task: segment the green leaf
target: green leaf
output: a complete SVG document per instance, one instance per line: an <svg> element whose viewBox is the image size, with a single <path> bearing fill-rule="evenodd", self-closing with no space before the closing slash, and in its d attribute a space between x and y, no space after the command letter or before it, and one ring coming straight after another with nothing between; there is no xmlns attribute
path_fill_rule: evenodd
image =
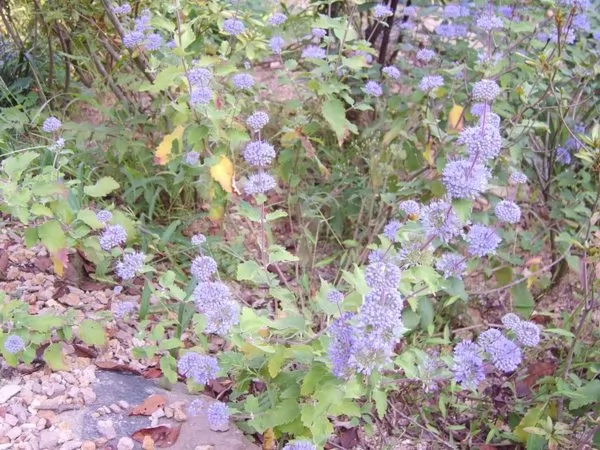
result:
<svg viewBox="0 0 600 450"><path fill-rule="evenodd" d="M322 115L336 134L338 141L341 141L344 137L347 131L350 131L354 133L358 132L356 126L347 120L344 106L342 102L335 98L331 98L324 103L322 107Z"/></svg>
<svg viewBox="0 0 600 450"><path fill-rule="evenodd" d="M5 172L12 181L19 181L23 172L27 169L32 162L40 155L34 152L24 152L18 155L9 157L4 160L2 164L2 167Z"/></svg>
<svg viewBox="0 0 600 450"><path fill-rule="evenodd" d="M504 286L508 284L512 281L513 276L513 272L511 267L507 266L497 270L494 272L494 276L497 282L499 287Z"/></svg>
<svg viewBox="0 0 600 450"><path fill-rule="evenodd" d="M512 297L513 301L513 305L517 311L525 317L529 317L533 311L535 306L535 302L527 286L527 282L523 281L510 289L510 293Z"/></svg>
<svg viewBox="0 0 600 450"><path fill-rule="evenodd" d="M76 219L84 223L91 228L97 230L103 228L103 223L97 219L95 212L89 209L83 209L78 212Z"/></svg>
<svg viewBox="0 0 600 450"><path fill-rule="evenodd" d="M469 200L456 200L452 202L453 209L457 215L463 222L467 222L471 215L472 210L473 202Z"/></svg>
<svg viewBox="0 0 600 450"><path fill-rule="evenodd" d="M278 375L285 361L285 348L281 346L277 348L276 354L271 355L268 361L268 370L271 377L274 378Z"/></svg>
<svg viewBox="0 0 600 450"><path fill-rule="evenodd" d="M250 425L254 427L260 434L269 428L274 428L280 425L290 423L300 416L300 412L298 400L293 398L285 399L275 405L275 406L249 422Z"/></svg>
<svg viewBox="0 0 600 450"><path fill-rule="evenodd" d="M540 419L544 411L543 407L536 407L530 409L526 414L521 421L514 430L514 435L517 437L519 441L523 443L527 442L529 434L525 430L525 428L532 427L536 425Z"/></svg>
<svg viewBox="0 0 600 450"><path fill-rule="evenodd" d="M57 371L66 370L67 368L64 359L61 345L58 343L53 343L48 346L45 350L43 355L43 359L48 365L52 370Z"/></svg>
<svg viewBox="0 0 600 450"><path fill-rule="evenodd" d="M163 374L167 379L171 383L177 383L178 375L176 370L176 366L177 362L175 358L169 354L161 356L160 363L160 368Z"/></svg>
<svg viewBox="0 0 600 450"><path fill-rule="evenodd" d="M311 367L310 371L306 374L302 382L301 389L301 396L308 396L314 392L318 384L326 379L330 375L330 371L324 366L320 364L316 364Z"/></svg>
<svg viewBox="0 0 600 450"><path fill-rule="evenodd" d="M258 400L254 395L251 394L246 397L244 404L244 408L245 412L252 414L255 414L259 412L260 408Z"/></svg>
<svg viewBox="0 0 600 450"><path fill-rule="evenodd" d="M293 255L286 250L283 246L279 245L273 245L269 247L268 252L269 260L269 264L280 262L294 262L299 260L298 256Z"/></svg>
<svg viewBox="0 0 600 450"><path fill-rule="evenodd" d="M585 384L568 396L572 398L569 404L569 410L577 409L583 406L593 403L600 403L600 380L595 379Z"/></svg>
<svg viewBox="0 0 600 450"><path fill-rule="evenodd" d="M237 268L237 281L251 281L257 284L269 284L270 277L268 272L262 267L254 261L246 261L246 262L239 264Z"/></svg>
<svg viewBox="0 0 600 450"><path fill-rule="evenodd" d="M41 333L46 333L50 331L54 328L58 328L63 326L64 322L64 317L47 314L43 314L41 315L33 316L29 316L25 324L27 328L28 328Z"/></svg>
<svg viewBox="0 0 600 450"><path fill-rule="evenodd" d="M421 328L426 329L428 326L433 324L434 315L435 313L433 304L429 298L425 297L421 297L419 300L419 304L420 322Z"/></svg>
<svg viewBox="0 0 600 450"><path fill-rule="evenodd" d="M387 393L384 391L376 388L373 392L373 399L375 400L375 404L378 416L382 419L385 415L387 408Z"/></svg>
<svg viewBox="0 0 600 450"><path fill-rule="evenodd" d="M31 247L37 243L39 238L38 234L38 230L37 227L29 227L25 229L24 234L24 241L26 246L30 248Z"/></svg>
<svg viewBox="0 0 600 450"><path fill-rule="evenodd" d="M66 247L66 236L60 223L54 219L41 225L37 229L38 235L43 245L47 248L49 252L53 253Z"/></svg>
<svg viewBox="0 0 600 450"><path fill-rule="evenodd" d="M183 344L180 339L176 338L170 338L168 339L160 340L159 344L159 348L162 350L171 350L177 348L179 348L183 346Z"/></svg>
<svg viewBox="0 0 600 450"><path fill-rule="evenodd" d="M106 340L106 334L103 326L99 323L93 320L89 319L85 319L80 323L78 330L78 334L82 341L89 345L94 345L101 346L105 344Z"/></svg>
<svg viewBox="0 0 600 450"><path fill-rule="evenodd" d="M576 336L570 331L558 328L544 328L544 333L555 334L561 336L570 338L574 338Z"/></svg>
<svg viewBox="0 0 600 450"><path fill-rule="evenodd" d="M84 193L89 196L96 198L103 197L111 193L121 186L110 176L106 176L101 178L92 186L84 186Z"/></svg>
<svg viewBox="0 0 600 450"><path fill-rule="evenodd" d="M287 212L286 212L282 210L276 210L266 215L266 221L269 222L282 218L286 217L288 216Z"/></svg>

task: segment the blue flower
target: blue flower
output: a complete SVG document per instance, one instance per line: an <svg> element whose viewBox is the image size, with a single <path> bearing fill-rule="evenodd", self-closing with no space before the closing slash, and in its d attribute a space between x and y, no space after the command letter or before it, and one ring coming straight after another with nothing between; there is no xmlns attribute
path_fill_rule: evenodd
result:
<svg viewBox="0 0 600 450"><path fill-rule="evenodd" d="M177 364L178 371L183 375L194 380L194 382L201 385L206 385L212 380L216 378L219 368L217 360L213 357L207 355L203 355L193 352L188 352L181 356Z"/></svg>
<svg viewBox="0 0 600 450"><path fill-rule="evenodd" d="M496 205L495 210L495 214L500 222L512 224L518 223L521 217L521 210L519 206L513 202L506 200L502 200Z"/></svg>
<svg viewBox="0 0 600 450"><path fill-rule="evenodd" d="M115 5L112 9L112 11L117 15L123 15L130 14L132 10L132 9L129 3L124 3L116 7Z"/></svg>
<svg viewBox="0 0 600 450"><path fill-rule="evenodd" d="M283 46L285 45L285 43L284 39L280 36L273 36L269 41L269 45L271 49L271 51L275 54L281 54Z"/></svg>
<svg viewBox="0 0 600 450"><path fill-rule="evenodd" d="M217 263L212 257L208 256L197 256L192 262L190 270L195 279L199 281L209 281L213 274L217 272Z"/></svg>
<svg viewBox="0 0 600 450"><path fill-rule="evenodd" d="M485 349L490 356L491 361L497 369L503 372L511 372L517 369L522 360L522 354L520 348L513 342L501 334L499 338L490 343Z"/></svg>
<svg viewBox="0 0 600 450"><path fill-rule="evenodd" d="M111 220L113 216L111 212L107 210L101 210L96 213L96 217L97 219L98 220L104 224L105 224Z"/></svg>
<svg viewBox="0 0 600 450"><path fill-rule="evenodd" d="M383 93L383 91L381 85L375 81L371 80L369 80L365 85L363 89L364 92L369 95L375 97L380 97Z"/></svg>
<svg viewBox="0 0 600 450"><path fill-rule="evenodd" d="M311 33L313 37L320 39L324 38L327 34L327 31L321 28L312 28Z"/></svg>
<svg viewBox="0 0 600 450"><path fill-rule="evenodd" d="M475 101L480 101L490 103L492 103L501 92L500 88L496 82L492 80L483 79L477 82L473 85L472 96Z"/></svg>
<svg viewBox="0 0 600 450"><path fill-rule="evenodd" d="M275 188L277 183L271 174L264 172L257 172L249 175L247 180L244 186L244 191L246 195L256 195L263 194Z"/></svg>
<svg viewBox="0 0 600 450"><path fill-rule="evenodd" d="M424 48L419 50L416 54L416 59L419 61L427 63L431 61L431 59L435 56L435 52L434 51L429 49Z"/></svg>
<svg viewBox="0 0 600 450"><path fill-rule="evenodd" d="M390 241L394 242L398 242L397 232L401 229L402 225L398 220L392 220L386 224L383 231L384 236L388 238Z"/></svg>
<svg viewBox="0 0 600 450"><path fill-rule="evenodd" d="M427 238L436 237L447 243L454 237L461 233L463 224L454 211L450 203L443 200L435 200L421 210L421 222Z"/></svg>
<svg viewBox="0 0 600 450"><path fill-rule="evenodd" d="M456 344L453 354L453 362L452 371L454 375L454 380L465 388L470 389L476 389L481 381L485 380L485 374L483 366L483 361L480 355L481 351L480 347L469 340Z"/></svg>
<svg viewBox="0 0 600 450"><path fill-rule="evenodd" d="M244 159L249 165L257 167L265 167L271 164L276 155L274 147L266 142L260 141L251 141L245 148L243 154Z"/></svg>
<svg viewBox="0 0 600 450"><path fill-rule="evenodd" d="M7 352L11 354L16 354L20 352L24 349L25 345L24 340L20 336L14 335L9 335L4 342L4 347Z"/></svg>
<svg viewBox="0 0 600 450"><path fill-rule="evenodd" d="M129 280L134 278L136 274L140 272L144 264L145 254L141 252L134 252L130 253L126 253L123 257L122 261L118 262L116 266L115 270L118 276L123 280Z"/></svg>
<svg viewBox="0 0 600 450"><path fill-rule="evenodd" d="M318 46L313 45L309 45L303 49L301 56L302 58L325 59L327 55L326 51L325 49Z"/></svg>
<svg viewBox="0 0 600 450"><path fill-rule="evenodd" d="M484 30L485 31L490 32L494 30L503 28L503 23L502 19L492 14L488 11L483 13L476 21L476 26Z"/></svg>
<svg viewBox="0 0 600 450"><path fill-rule="evenodd" d="M438 75L430 75L428 76L424 76L419 84L419 88L423 91L427 92L437 88L443 86L444 82L443 77Z"/></svg>
<svg viewBox="0 0 600 450"><path fill-rule="evenodd" d="M198 163L200 155L198 152L194 151L190 151L185 154L185 162L189 165L195 165Z"/></svg>
<svg viewBox="0 0 600 450"><path fill-rule="evenodd" d="M286 22L287 20L287 15L279 12L273 14L269 17L267 21L270 25L275 26L279 26Z"/></svg>
<svg viewBox="0 0 600 450"><path fill-rule="evenodd" d="M397 80L400 78L401 74L399 70L394 66L387 66L382 69L382 73L388 77Z"/></svg>
<svg viewBox="0 0 600 450"><path fill-rule="evenodd" d="M244 73L240 73L232 76L232 83L235 87L239 89L248 90L252 88L255 84L255 80L253 76L249 74Z"/></svg>
<svg viewBox="0 0 600 450"><path fill-rule="evenodd" d="M157 33L149 33L146 37L143 45L145 50L149 51L153 51L157 50L161 47L163 43L163 39L161 35Z"/></svg>
<svg viewBox="0 0 600 450"><path fill-rule="evenodd" d="M225 20L223 24L223 30L228 34L236 36L244 32L245 28L244 23L240 20L235 18L231 18Z"/></svg>
<svg viewBox="0 0 600 450"><path fill-rule="evenodd" d="M103 250L107 251L122 244L126 242L127 238L127 233L124 227L120 225L108 225L104 230L100 236L99 241L100 245Z"/></svg>
<svg viewBox="0 0 600 450"><path fill-rule="evenodd" d="M373 16L377 19L383 19L393 15L393 11L392 10L389 6L381 4L378 4L372 8Z"/></svg>
<svg viewBox="0 0 600 450"><path fill-rule="evenodd" d="M259 131L266 126L269 121L269 117L267 113L262 111L257 111L252 114L247 118L246 123L251 130L255 132Z"/></svg>
<svg viewBox="0 0 600 450"><path fill-rule="evenodd" d="M204 105L209 104L213 97L213 92L211 88L204 86L192 86L190 94L190 104L193 106Z"/></svg>
<svg viewBox="0 0 600 450"><path fill-rule="evenodd" d="M540 340L540 330L536 324L532 322L528 321L521 321L515 326L514 330L517 341L522 345L528 347L535 347L539 344Z"/></svg>
<svg viewBox="0 0 600 450"><path fill-rule="evenodd" d="M221 402L217 401L212 403L207 409L206 413L207 417L207 421L211 430L216 431L227 431L229 427L229 422L230 414L227 405Z"/></svg>
<svg viewBox="0 0 600 450"><path fill-rule="evenodd" d="M523 184L527 183L527 176L521 172L517 171L513 171L510 176L509 178L509 182L513 184Z"/></svg>
<svg viewBox="0 0 600 450"><path fill-rule="evenodd" d="M196 234L192 236L191 240L191 244L195 246L199 246L203 245L206 241L206 237L202 234Z"/></svg>
<svg viewBox="0 0 600 450"><path fill-rule="evenodd" d="M62 122L57 118L53 116L49 116L51 117L46 118L43 123L42 125L42 129L44 132L51 133L59 130L62 126Z"/></svg>
<svg viewBox="0 0 600 450"><path fill-rule="evenodd" d="M442 255L436 264L436 269L441 272L445 278L455 277L461 279L463 274L466 269L466 265L465 258L457 254L447 253Z"/></svg>
<svg viewBox="0 0 600 450"><path fill-rule="evenodd" d="M113 312L116 317L121 318L129 314L135 310L136 306L133 302L122 302L113 306Z"/></svg>
<svg viewBox="0 0 600 450"><path fill-rule="evenodd" d="M286 444L283 448L283 450L316 450L316 445L311 442L307 440L299 440Z"/></svg>
<svg viewBox="0 0 600 450"><path fill-rule="evenodd" d="M344 294L339 291L339 290L335 289L331 289L327 294L327 300L331 303L340 305L339 304L343 302L344 298Z"/></svg>
<svg viewBox="0 0 600 450"><path fill-rule="evenodd" d="M420 212L421 208L420 204L417 202L413 200L407 200L399 203L398 207L400 211L404 212L406 215L413 216L418 216Z"/></svg>
<svg viewBox="0 0 600 450"><path fill-rule="evenodd" d="M490 170L482 164L467 159L463 159L449 162L442 171L442 180L448 194L453 198L470 199L474 199L486 190L491 174Z"/></svg>
<svg viewBox="0 0 600 450"><path fill-rule="evenodd" d="M501 239L493 229L480 224L475 224L471 226L466 238L468 245L468 251L471 256L483 257L490 254L494 254L501 241Z"/></svg>

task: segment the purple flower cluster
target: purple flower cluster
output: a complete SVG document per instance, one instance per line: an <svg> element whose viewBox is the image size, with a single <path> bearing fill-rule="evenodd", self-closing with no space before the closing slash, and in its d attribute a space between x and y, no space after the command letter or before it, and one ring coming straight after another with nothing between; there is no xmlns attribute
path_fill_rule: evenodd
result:
<svg viewBox="0 0 600 450"><path fill-rule="evenodd" d="M435 51L428 49L424 48L419 50L416 54L416 59L421 62L427 63L431 61L435 55Z"/></svg>
<svg viewBox="0 0 600 450"><path fill-rule="evenodd" d="M42 129L44 132L51 133L58 131L62 126L62 122L57 118L53 116L49 116L51 117L46 118L43 123L42 125Z"/></svg>
<svg viewBox="0 0 600 450"><path fill-rule="evenodd" d="M269 41L269 48L270 46L272 52L277 55L281 54L283 47L285 43L284 39L280 36L273 36Z"/></svg>
<svg viewBox="0 0 600 450"><path fill-rule="evenodd" d="M392 10L389 6L382 4L378 4L372 8L372 12L374 17L379 20L384 19L393 15L393 11Z"/></svg>
<svg viewBox="0 0 600 450"><path fill-rule="evenodd" d="M206 236L205 236L202 234L196 234L192 236L191 240L191 244L195 246L202 246L205 242L206 244Z"/></svg>
<svg viewBox="0 0 600 450"><path fill-rule="evenodd" d="M344 295L339 290L335 289L331 289L328 293L327 296L327 300L331 303L336 304L338 305L342 303L344 299Z"/></svg>
<svg viewBox="0 0 600 450"><path fill-rule="evenodd" d="M198 282L209 281L212 277L217 271L217 263L212 257L208 256L198 256L194 258L191 264L190 272Z"/></svg>
<svg viewBox="0 0 600 450"><path fill-rule="evenodd" d="M245 73L240 73L232 76L231 80L233 85L238 89L244 90L248 90L252 88L255 84L255 80L253 76L249 74Z"/></svg>
<svg viewBox="0 0 600 450"><path fill-rule="evenodd" d="M197 384L202 385L206 385L212 380L216 378L219 368L217 360L213 357L193 352L188 352L179 357L177 364L177 368L180 374L188 378L190 378Z"/></svg>
<svg viewBox="0 0 600 450"><path fill-rule="evenodd" d="M461 278L466 269L466 258L460 255L456 254L448 253L444 253L439 259L436 264L436 269L443 274L444 278L448 278L452 277Z"/></svg>
<svg viewBox="0 0 600 450"><path fill-rule="evenodd" d="M4 342L4 347L7 352L11 354L16 354L22 351L25 347L25 342L20 336L16 335L9 335Z"/></svg>
<svg viewBox="0 0 600 450"><path fill-rule="evenodd" d="M258 195L263 194L275 188L277 183L271 174L264 170L268 167L276 157L276 152L273 146L261 140L260 131L265 127L269 120L269 116L264 112L258 111L249 116L246 123L258 139L247 144L243 152L243 156L246 162L251 166L256 167L258 171L250 174L244 186L244 191L246 195Z"/></svg>
<svg viewBox="0 0 600 450"><path fill-rule="evenodd" d="M199 162L200 155L198 152L194 151L190 151L185 154L185 162L189 165L195 165Z"/></svg>
<svg viewBox="0 0 600 450"><path fill-rule="evenodd" d="M400 211L404 212L406 215L411 216L418 216L421 210L421 205L417 202L413 200L407 200L399 203L398 207Z"/></svg>
<svg viewBox="0 0 600 450"><path fill-rule="evenodd" d="M380 97L383 93L383 91L381 85L377 82L372 80L368 80L363 89L364 92L368 95L374 97Z"/></svg>
<svg viewBox="0 0 600 450"><path fill-rule="evenodd" d="M161 35L155 32L152 32L150 24L151 14L149 10L146 8L134 22L134 28L124 33L123 38L123 44L125 48L132 49L137 47L141 47L148 51L158 50L163 45L163 39Z"/></svg>
<svg viewBox="0 0 600 450"><path fill-rule="evenodd" d="M537 325L533 322L521 320L515 313L508 313L502 317L502 322L506 327L514 332L518 342L522 345L528 347L534 347L538 345L540 341L540 331Z"/></svg>
<svg viewBox="0 0 600 450"><path fill-rule="evenodd" d="M115 316L121 319L125 316L131 313L135 310L136 306L133 302L122 302L113 306L113 312Z"/></svg>
<svg viewBox="0 0 600 450"><path fill-rule="evenodd" d="M397 80L400 78L401 74L399 70L394 66L387 66L382 69L382 73L388 77Z"/></svg>
<svg viewBox="0 0 600 450"><path fill-rule="evenodd" d="M106 210L101 210L96 213L96 219L105 224L107 223L112 219L113 215L110 211Z"/></svg>
<svg viewBox="0 0 600 450"><path fill-rule="evenodd" d="M467 340L456 345L453 354L453 363L452 370L455 381L467 389L476 389L481 381L485 380L485 376L481 352L481 348L476 344Z"/></svg>
<svg viewBox="0 0 600 450"><path fill-rule="evenodd" d="M456 214L453 209L451 204L445 200L434 200L426 206L421 209L421 223L427 239L434 238L439 238L442 242L447 243L453 238L462 232L463 223Z"/></svg>
<svg viewBox="0 0 600 450"><path fill-rule="evenodd" d="M483 257L487 255L494 254L501 241L500 236L491 228L481 224L473 224L471 227L465 238L468 245L468 253L472 256Z"/></svg>
<svg viewBox="0 0 600 450"><path fill-rule="evenodd" d="M496 216L500 222L512 224L518 223L521 217L521 210L519 206L515 203L511 201L507 200L501 200L496 206L494 211Z"/></svg>
<svg viewBox="0 0 600 450"><path fill-rule="evenodd" d="M399 230L400 230L402 225L400 221L394 219L387 223L384 228L383 232L384 236L390 240L392 242L398 242L398 238L397 234Z"/></svg>
<svg viewBox="0 0 600 450"><path fill-rule="evenodd" d="M483 79L477 82L473 85L472 95L474 100L488 103L492 103L500 93L500 88L496 82L492 80Z"/></svg>
<svg viewBox="0 0 600 450"><path fill-rule="evenodd" d="M107 251L113 248L121 245L125 243L127 239L127 233L124 227L118 225L107 225L103 231L99 238L100 245L103 250Z"/></svg>
<svg viewBox="0 0 600 450"><path fill-rule="evenodd" d="M230 289L223 283L219 281L200 281L194 290L193 295L194 300L197 310L205 316L206 320L205 332L224 335L235 325L239 322L240 307L231 297Z"/></svg>
<svg viewBox="0 0 600 450"><path fill-rule="evenodd" d="M395 344L400 340L403 328L401 317L403 299L397 291L401 276L401 271L396 265L384 259L380 259L372 262L365 268L365 280L372 291L364 296L362 306L357 314L345 313L330 326L329 333L331 340L328 352L332 365L332 373L339 377L345 377L355 373L360 373L368 375L374 370L378 370L390 361Z"/></svg>
<svg viewBox="0 0 600 450"><path fill-rule="evenodd" d="M118 262L115 269L116 274L123 280L130 280L134 278L136 274L140 272L144 264L145 254L141 252L132 252L124 254L122 261Z"/></svg>
<svg viewBox="0 0 600 450"><path fill-rule="evenodd" d="M297 441L291 442L286 444L283 448L283 450L316 450L316 445L311 442L307 440L299 440Z"/></svg>
<svg viewBox="0 0 600 450"><path fill-rule="evenodd" d="M213 91L210 86L213 76L212 72L208 69L203 67L193 67L188 71L187 76L190 86L189 101L191 106L194 107L210 103L213 97Z"/></svg>
<svg viewBox="0 0 600 450"><path fill-rule="evenodd" d="M216 431L227 431L229 428L229 422L230 414L227 405L218 401L211 404L207 409L206 414L208 423L211 430Z"/></svg>
<svg viewBox="0 0 600 450"><path fill-rule="evenodd" d="M459 159L461 160L452 161L448 163L442 172L442 180L448 194L451 198L474 199L486 190L491 174L490 170L482 164L470 159Z"/></svg>
<svg viewBox="0 0 600 450"><path fill-rule="evenodd" d="M321 59L325 59L327 55L326 49L313 45L309 45L303 49L301 56L303 58Z"/></svg>
<svg viewBox="0 0 600 450"><path fill-rule="evenodd" d="M244 23L240 20L236 18L228 18L223 23L223 29L225 33L235 36L239 35L245 31L245 27Z"/></svg>
<svg viewBox="0 0 600 450"><path fill-rule="evenodd" d="M419 88L423 91L428 92L440 87L444 85L444 80L442 76L436 75L429 75L423 77L419 84Z"/></svg>
<svg viewBox="0 0 600 450"><path fill-rule="evenodd" d="M267 20L268 23L273 26L280 26L286 22L288 17L284 14L279 12L272 14Z"/></svg>

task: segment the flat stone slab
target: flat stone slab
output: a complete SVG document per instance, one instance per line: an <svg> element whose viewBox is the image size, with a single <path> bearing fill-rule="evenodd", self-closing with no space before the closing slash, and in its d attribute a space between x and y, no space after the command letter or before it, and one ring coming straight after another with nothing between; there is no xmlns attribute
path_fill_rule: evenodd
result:
<svg viewBox="0 0 600 450"><path fill-rule="evenodd" d="M97 441L103 437L98 427L99 421L111 421L117 436L107 442L107 448L116 448L120 437L130 437L139 429L151 427L151 418L147 416L130 416L129 411L111 412L98 416L98 410L125 401L132 407L140 404L151 395L158 394L166 398L166 406L178 402L183 402L187 420L180 422L163 417L158 420L158 425L181 426L181 431L176 443L168 448L175 450L194 450L198 447L204 450L256 450L260 448L249 441L232 423L230 429L224 432L216 432L211 430L207 422L206 416L202 411L194 417L187 411L187 407L194 400L201 399L206 406L216 400L204 395L194 395L188 394L184 385L179 383L170 391L161 388L153 381L142 377L115 372L97 370L96 375L97 380L91 386L96 394L96 401L78 410L67 411L60 414L60 419L69 424L78 441ZM142 449L141 443L135 442L135 449Z"/></svg>

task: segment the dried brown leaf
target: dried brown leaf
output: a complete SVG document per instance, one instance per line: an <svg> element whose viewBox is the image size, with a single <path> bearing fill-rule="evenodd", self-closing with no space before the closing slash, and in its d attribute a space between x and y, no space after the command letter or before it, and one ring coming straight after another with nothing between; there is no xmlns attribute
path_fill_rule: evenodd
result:
<svg viewBox="0 0 600 450"><path fill-rule="evenodd" d="M121 363L112 361L97 361L93 363L99 368L105 370L132 374L137 375L142 375L142 373L137 369L130 366L126 364Z"/></svg>
<svg viewBox="0 0 600 450"><path fill-rule="evenodd" d="M354 448L358 445L358 430L357 426L352 428L340 428L338 432L341 446L345 449L349 449Z"/></svg>
<svg viewBox="0 0 600 450"><path fill-rule="evenodd" d="M156 427L145 428L138 430L131 436L133 440L143 443L147 443L149 440L152 441L154 446L164 448L175 444L179 436L181 430L181 426L176 426L172 427L164 425L160 425Z"/></svg>
<svg viewBox="0 0 600 450"><path fill-rule="evenodd" d="M155 394L145 399L143 403L134 407L130 413L130 415L140 415L149 416L153 414L157 409L164 407L166 403L166 399L162 395Z"/></svg>
<svg viewBox="0 0 600 450"><path fill-rule="evenodd" d="M535 361L530 364L529 365L527 370L528 376L522 380L518 380L516 383L516 391L518 397L525 397L531 393L531 388L536 384L538 380L546 376L549 376L555 373L557 366L554 362Z"/></svg>

